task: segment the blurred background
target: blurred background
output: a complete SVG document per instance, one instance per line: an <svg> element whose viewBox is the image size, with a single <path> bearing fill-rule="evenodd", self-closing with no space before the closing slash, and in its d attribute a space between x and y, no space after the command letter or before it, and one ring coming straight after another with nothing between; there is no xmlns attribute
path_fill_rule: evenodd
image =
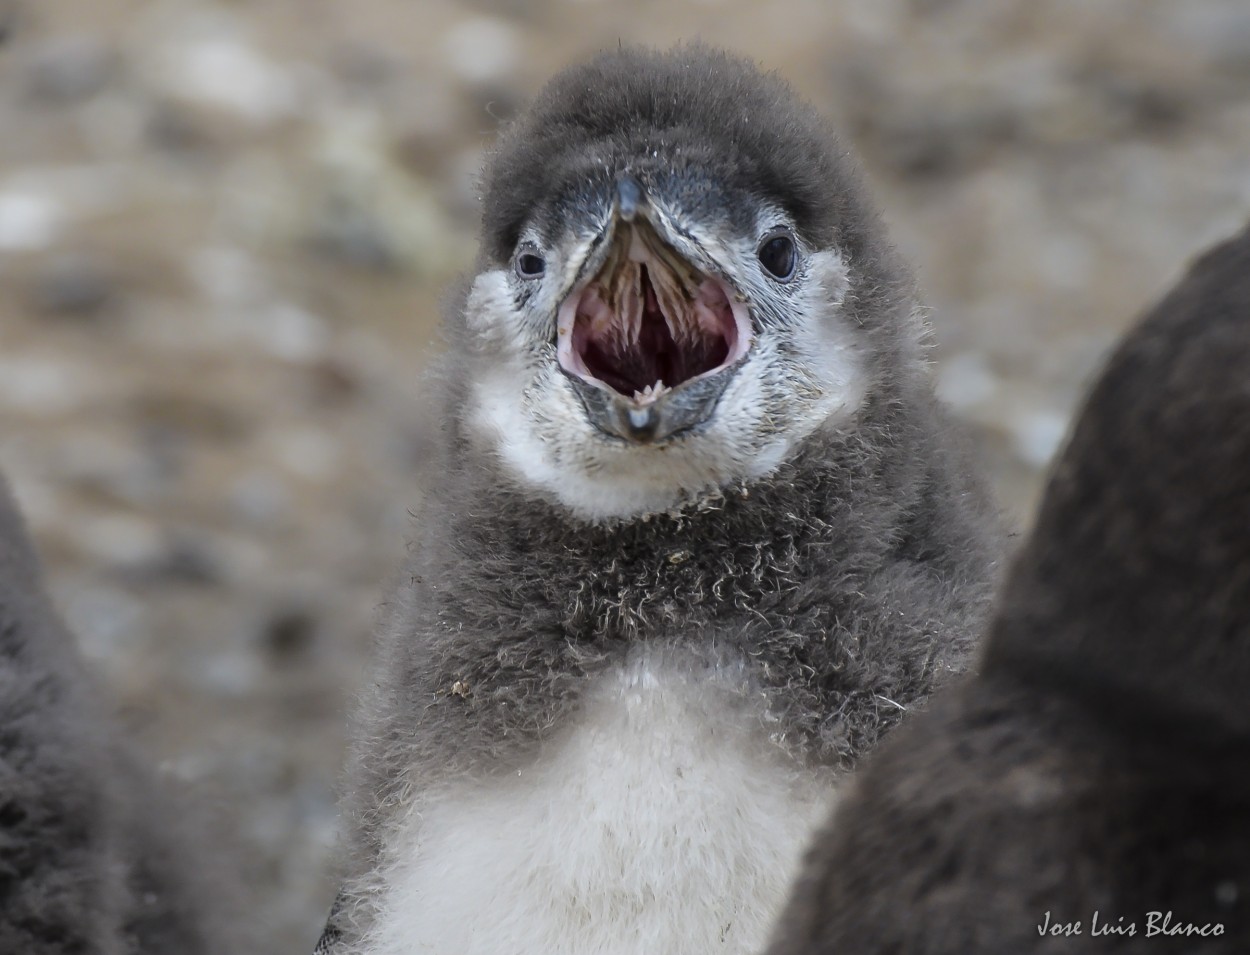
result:
<svg viewBox="0 0 1250 955"><path fill-rule="evenodd" d="M478 209L474 177L496 130L560 66L621 41L660 45L701 36L779 70L839 123L862 158L896 240L917 266L935 327L939 389L976 431L1005 511L1022 526L1086 380L1124 325L1175 278L1193 252L1237 228L1250 210L1250 4L1240 0L648 0L627 4L596 0L0 0L0 454L46 560L54 596L133 727L170 773L216 794L227 825L247 847L247 875L275 952L309 952L333 892L334 792L349 702L367 657L371 617L403 555L421 490L415 474L437 424L422 401L421 374L436 346L439 294L471 260Z"/></svg>

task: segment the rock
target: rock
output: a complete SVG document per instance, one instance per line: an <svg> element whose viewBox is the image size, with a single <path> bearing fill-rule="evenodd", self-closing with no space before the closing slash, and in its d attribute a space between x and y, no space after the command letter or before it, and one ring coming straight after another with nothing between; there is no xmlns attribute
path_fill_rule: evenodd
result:
<svg viewBox="0 0 1250 955"><path fill-rule="evenodd" d="M513 75L520 61L522 49L520 35L516 28L500 18L480 16L467 19L448 30L442 41L443 58L450 69L463 80L472 83L483 83L504 79Z"/></svg>
<svg viewBox="0 0 1250 955"><path fill-rule="evenodd" d="M349 41L341 44L331 51L329 59L333 74L349 91L360 94L373 94L392 83L402 71L401 63L396 57L371 45Z"/></svg>
<svg viewBox="0 0 1250 955"><path fill-rule="evenodd" d="M34 52L28 67L27 92L32 102L40 106L51 105L59 106L73 104L89 98L99 92L110 82L117 72L118 60L115 52L97 37L88 35L63 35L51 38Z"/></svg>
<svg viewBox="0 0 1250 955"><path fill-rule="evenodd" d="M1166 5L1162 10L1164 25L1169 35L1199 51L1214 65L1239 70L1250 69L1250 10L1242 0L1213 0L1213 2L1178 5Z"/></svg>
<svg viewBox="0 0 1250 955"><path fill-rule="evenodd" d="M984 355L971 352L965 352L943 361L938 374L936 389L939 397L957 412L963 413L996 397L1001 389L1001 382L988 365Z"/></svg>
<svg viewBox="0 0 1250 955"><path fill-rule="evenodd" d="M163 429L171 440L233 442L245 439L256 424L252 417L236 408L225 394L198 393L193 389L184 387L175 390L172 386L168 389L156 388L137 394L126 404L126 413L134 416L144 428Z"/></svg>
<svg viewBox="0 0 1250 955"><path fill-rule="evenodd" d="M1068 416L1048 410L1020 414L1011 422L1015 451L1025 463L1039 470L1047 466L1062 443L1068 428Z"/></svg>
<svg viewBox="0 0 1250 955"><path fill-rule="evenodd" d="M286 664L307 657L315 642L318 630L317 614L305 601L291 600L274 608L263 622L259 634L260 643L268 657L276 664Z"/></svg>
<svg viewBox="0 0 1250 955"><path fill-rule="evenodd" d="M49 194L41 191L12 189L7 191L0 191L0 251L37 251L52 245L58 235L66 213L61 204Z"/></svg>
<svg viewBox="0 0 1250 955"><path fill-rule="evenodd" d="M0 354L0 405L37 417L54 415L77 409L89 398L95 389L90 371L72 362L31 352Z"/></svg>
<svg viewBox="0 0 1250 955"><path fill-rule="evenodd" d="M229 647L206 655L192 670L191 677L195 684L213 695L230 698L241 698L253 695L263 679L263 674L255 655L241 648Z"/></svg>
<svg viewBox="0 0 1250 955"><path fill-rule="evenodd" d="M253 255L239 247L227 245L211 245L194 250L188 257L187 266L191 278L204 298L224 310L231 311L252 305L264 296L268 289L265 274Z"/></svg>
<svg viewBox="0 0 1250 955"><path fill-rule="evenodd" d="M246 524L271 527L279 523L291 513L292 505L291 493L285 482L271 472L255 470L247 473L235 480L228 492L228 503L233 513Z"/></svg>
<svg viewBox="0 0 1250 955"><path fill-rule="evenodd" d="M56 591L57 602L85 655L111 672L124 670L130 662L142 653L149 636L143 604L115 588L91 585L80 585Z"/></svg>
<svg viewBox="0 0 1250 955"><path fill-rule="evenodd" d="M316 405L335 406L360 395L362 383L359 372L348 362L334 355L330 355L312 364L308 370L309 402Z"/></svg>
<svg viewBox="0 0 1250 955"><path fill-rule="evenodd" d="M159 561L162 548L162 538L157 528L149 521L132 515L117 513L106 513L80 518L73 527L75 541L90 559L121 570L127 570Z"/></svg>
<svg viewBox="0 0 1250 955"><path fill-rule="evenodd" d="M287 118L298 112L300 98L298 85L291 73L240 39L223 35L204 38L184 44L167 58L167 75L175 91L190 100L208 104L239 116L257 125L271 124Z"/></svg>
<svg viewBox="0 0 1250 955"><path fill-rule="evenodd" d="M181 102L174 102L161 100L152 106L145 119L143 135L150 144L162 152L185 161L205 160L216 157L225 149L230 139L230 132L215 114L210 111Z"/></svg>
<svg viewBox="0 0 1250 955"><path fill-rule="evenodd" d="M84 252L62 252L51 257L37 274L32 295L33 305L37 310L46 314L70 316L85 318L98 316L115 300L117 291L116 284L111 274L94 255Z"/></svg>
<svg viewBox="0 0 1250 955"><path fill-rule="evenodd" d="M219 586L225 582L225 574L220 555L201 535L192 530L180 530L168 534L157 552L123 570L125 578L132 583L150 587L164 588L169 585L198 586Z"/></svg>
<svg viewBox="0 0 1250 955"><path fill-rule="evenodd" d="M272 454L292 474L311 482L326 482L337 476L342 462L341 444L326 430L312 426L304 426L281 430L271 437L270 446Z"/></svg>
<svg viewBox="0 0 1250 955"><path fill-rule="evenodd" d="M375 116L363 110L348 110L322 126L315 151L315 170L302 191L306 223L304 228L309 244L322 255L355 267L379 271L406 270L429 274L442 273L462 250L450 231L436 187L405 169L399 148Z"/></svg>
<svg viewBox="0 0 1250 955"><path fill-rule="evenodd" d="M278 303L262 313L257 324L268 351L275 357L288 362L299 364L311 364L325 358L330 342L330 330L323 319L291 303Z"/></svg>

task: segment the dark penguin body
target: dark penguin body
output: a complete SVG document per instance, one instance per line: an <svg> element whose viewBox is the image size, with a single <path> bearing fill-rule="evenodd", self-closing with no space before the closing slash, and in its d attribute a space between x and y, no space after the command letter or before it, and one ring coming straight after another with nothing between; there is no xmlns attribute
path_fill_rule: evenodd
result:
<svg viewBox="0 0 1250 955"><path fill-rule="evenodd" d="M1093 390L1047 488L1035 530L1008 577L979 676L933 705L874 755L816 844L769 955L908 952L917 955L1090 952L1230 954L1250 949L1250 458L1250 237L1250 231L1206 254L1120 346Z"/></svg>
<svg viewBox="0 0 1250 955"><path fill-rule="evenodd" d="M559 75L502 138L487 170L480 272L449 318L450 350L440 370L445 434L412 561L389 607L346 781L352 870L320 950L381 955L446 949L469 953L746 952L760 945L813 823L823 815L837 780L938 683L965 667L986 606L1001 542L997 519L932 393L910 277L896 258L843 150L783 83L730 56L696 47L665 53L613 52Z"/></svg>
<svg viewBox="0 0 1250 955"><path fill-rule="evenodd" d="M36 557L3 481L0 477L0 952L20 955L202 955L243 951L233 912L205 848L195 843L187 815L120 735L83 665L72 639L45 597Z"/></svg>

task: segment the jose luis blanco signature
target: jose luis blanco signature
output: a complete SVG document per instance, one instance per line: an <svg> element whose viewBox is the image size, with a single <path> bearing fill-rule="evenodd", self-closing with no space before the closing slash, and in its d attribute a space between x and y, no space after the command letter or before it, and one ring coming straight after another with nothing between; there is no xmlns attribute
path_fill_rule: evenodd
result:
<svg viewBox="0 0 1250 955"><path fill-rule="evenodd" d="M1195 936L1210 937L1223 935L1226 929L1222 923L1189 923L1175 918L1171 911L1164 912L1152 911L1145 914L1144 922L1127 921L1125 916L1109 917L1095 910L1088 924L1088 934L1092 936L1136 936L1141 933L1143 937L1162 936ZM1046 911L1043 922L1037 925L1038 936L1073 936L1087 934L1085 922L1081 921L1062 922L1052 919L1051 912Z"/></svg>

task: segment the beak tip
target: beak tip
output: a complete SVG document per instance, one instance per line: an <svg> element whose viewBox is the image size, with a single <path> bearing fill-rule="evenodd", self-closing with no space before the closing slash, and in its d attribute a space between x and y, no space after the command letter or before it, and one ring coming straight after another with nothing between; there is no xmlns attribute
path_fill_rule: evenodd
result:
<svg viewBox="0 0 1250 955"><path fill-rule="evenodd" d="M655 437L659 423L658 415L653 408L630 408L627 413L627 430L631 438L645 444Z"/></svg>

